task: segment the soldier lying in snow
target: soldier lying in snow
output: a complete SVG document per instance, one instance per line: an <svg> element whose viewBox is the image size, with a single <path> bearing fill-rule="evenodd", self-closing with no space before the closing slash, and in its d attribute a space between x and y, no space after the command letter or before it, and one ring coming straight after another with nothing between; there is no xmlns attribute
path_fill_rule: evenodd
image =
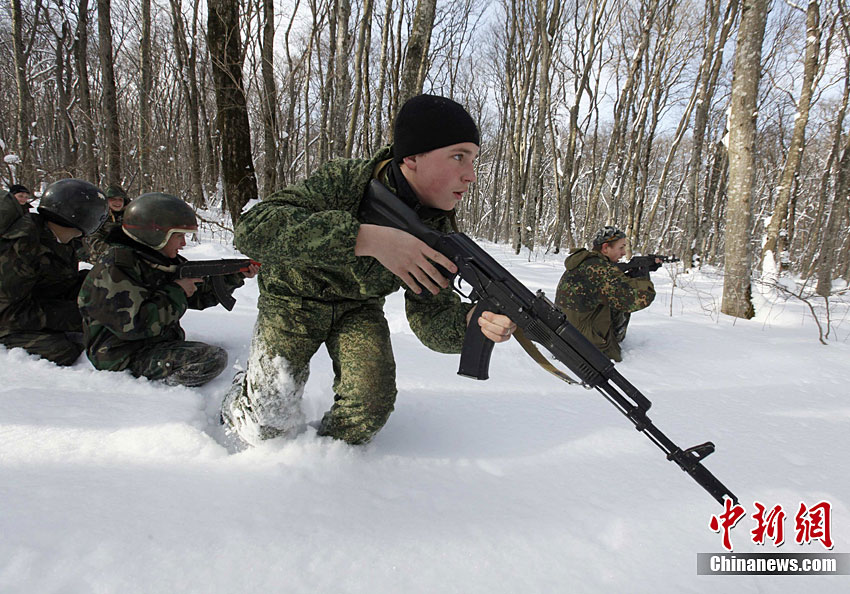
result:
<svg viewBox="0 0 850 594"><path fill-rule="evenodd" d="M179 320L188 308L203 309L220 303L211 286L198 278L177 279L176 266L187 260L177 253L186 245L185 234L197 231L197 220L190 206L177 197L159 193L141 195L127 207L121 227L113 229L106 238L109 248L87 277L79 296L79 306L83 316L84 339L88 358L97 369L117 371L127 369L134 375L190 386L202 385L220 374L227 362L227 354L222 348L200 342L187 341ZM225 278L230 291L243 284L243 278L256 276L257 266L252 266L247 273L237 273Z"/></svg>

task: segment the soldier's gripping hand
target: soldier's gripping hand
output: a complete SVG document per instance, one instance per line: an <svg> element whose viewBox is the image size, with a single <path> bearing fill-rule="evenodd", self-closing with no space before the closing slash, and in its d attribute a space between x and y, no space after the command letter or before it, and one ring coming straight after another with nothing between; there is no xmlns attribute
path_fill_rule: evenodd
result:
<svg viewBox="0 0 850 594"><path fill-rule="evenodd" d="M494 312L486 311L476 320L481 329L482 334L487 338L497 343L509 340L517 327L515 323L505 315L492 313ZM476 308L472 308L467 315L467 325L468 325Z"/></svg>
<svg viewBox="0 0 850 594"><path fill-rule="evenodd" d="M355 246L355 256L373 256L386 268L401 279L414 293L420 294L422 290L420 285L436 295L441 289L449 286L449 282L437 269L434 264L438 264L451 273L457 272L457 267L446 257L409 233L394 228L367 224L361 224Z"/></svg>
<svg viewBox="0 0 850 594"><path fill-rule="evenodd" d="M255 277L258 273L260 269L259 265L254 264L250 264L247 270L242 273L245 278L251 278Z"/></svg>
<svg viewBox="0 0 850 594"><path fill-rule="evenodd" d="M195 293L197 289L196 285L202 283L204 279L198 278L183 278L181 279L176 279L174 282L180 286L184 291L187 297L191 297Z"/></svg>

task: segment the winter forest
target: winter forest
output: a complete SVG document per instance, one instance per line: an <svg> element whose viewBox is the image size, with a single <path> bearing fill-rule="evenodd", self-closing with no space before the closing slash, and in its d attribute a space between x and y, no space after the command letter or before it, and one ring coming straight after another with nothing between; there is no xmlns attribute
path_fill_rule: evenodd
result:
<svg viewBox="0 0 850 594"><path fill-rule="evenodd" d="M0 105L3 180L39 190L59 177L79 177L101 185L122 183L131 196L154 190L177 194L210 214L208 225L229 228L247 202L303 177L331 157L367 156L390 141L394 112L405 99L420 92L438 93L463 103L478 121L483 135L476 183L458 213L462 229L473 237L556 254L585 244L599 226L613 223L628 232L630 253L674 253L688 266L713 265L725 269L724 314L751 317L750 287L753 280L805 295L828 297L844 290L850 275L850 135L846 116L850 86L850 2L843 0L797 3L790 0L457 0L210 0L206 5L178 0L11 0L4 2L0 27L0 83L7 97Z"/></svg>

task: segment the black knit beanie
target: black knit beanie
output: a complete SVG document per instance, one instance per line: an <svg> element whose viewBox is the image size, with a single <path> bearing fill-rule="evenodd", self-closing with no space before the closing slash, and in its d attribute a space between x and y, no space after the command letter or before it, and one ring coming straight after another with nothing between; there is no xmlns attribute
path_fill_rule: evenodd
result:
<svg viewBox="0 0 850 594"><path fill-rule="evenodd" d="M479 131L473 119L463 106L452 100L441 96L423 94L410 99L402 106L397 115L394 126L394 137L393 152L395 160L400 161L405 157L464 142L471 142L480 146Z"/></svg>
<svg viewBox="0 0 850 594"><path fill-rule="evenodd" d="M17 193L22 192L29 194L31 193L25 186L18 184L14 184L9 186L9 193L13 195Z"/></svg>

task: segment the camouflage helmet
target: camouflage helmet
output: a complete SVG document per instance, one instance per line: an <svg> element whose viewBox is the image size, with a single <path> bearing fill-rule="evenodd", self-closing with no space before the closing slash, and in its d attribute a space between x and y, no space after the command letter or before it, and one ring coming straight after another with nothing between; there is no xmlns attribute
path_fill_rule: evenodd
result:
<svg viewBox="0 0 850 594"><path fill-rule="evenodd" d="M108 206L104 195L95 185L83 180L70 178L59 180L49 185L41 197L37 211L46 219L62 226L75 228L79 230L85 235L89 235L98 229L107 217L108 213Z"/></svg>
<svg viewBox="0 0 850 594"><path fill-rule="evenodd" d="M125 206L130 200L127 194L120 185L113 184L107 187L105 194L107 199L112 198L122 198Z"/></svg>
<svg viewBox="0 0 850 594"><path fill-rule="evenodd" d="M621 230L616 227L610 225L606 225L595 234L592 244L594 249L598 250L603 244L625 238L626 234Z"/></svg>
<svg viewBox="0 0 850 594"><path fill-rule="evenodd" d="M183 200L175 196L162 193L155 192L141 195L137 198L126 208L122 223L123 232L133 239L145 245L158 250L164 247L174 233L188 233L197 231L197 220L193 209Z"/></svg>

